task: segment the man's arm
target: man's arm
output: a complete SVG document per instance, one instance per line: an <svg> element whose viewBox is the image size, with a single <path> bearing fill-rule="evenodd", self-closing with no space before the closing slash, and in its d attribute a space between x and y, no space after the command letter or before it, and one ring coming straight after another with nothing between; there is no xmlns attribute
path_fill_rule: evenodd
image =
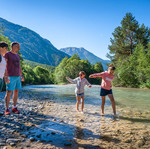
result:
<svg viewBox="0 0 150 149"><path fill-rule="evenodd" d="M24 82L24 76L23 75L21 65L20 67L20 71L21 81Z"/></svg>

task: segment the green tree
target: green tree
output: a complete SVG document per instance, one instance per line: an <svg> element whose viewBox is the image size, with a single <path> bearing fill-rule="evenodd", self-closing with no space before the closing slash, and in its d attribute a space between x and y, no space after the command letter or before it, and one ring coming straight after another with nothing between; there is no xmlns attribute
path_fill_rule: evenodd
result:
<svg viewBox="0 0 150 149"><path fill-rule="evenodd" d="M143 65L148 65L145 60L147 59L148 55L148 44L150 41L150 29L143 24L140 26L138 22L136 20L131 13L127 13L126 15L121 22L121 26L117 27L114 32L113 34L113 38L111 38L111 45L109 45L109 54L107 54L107 57L109 57L115 65L117 69L116 68L115 77L113 83L118 86L125 86L138 87L149 79L146 76L148 73L147 67L145 70L145 66ZM140 69L144 69L145 74L142 77Z"/></svg>
<svg viewBox="0 0 150 149"><path fill-rule="evenodd" d="M33 70L35 74L39 79L39 83L42 84L46 84L51 83L50 76L49 78L50 75L48 70L39 66L38 66L33 69Z"/></svg>
<svg viewBox="0 0 150 149"><path fill-rule="evenodd" d="M67 59L69 58L64 58L61 62L56 68L54 73L55 83L65 83L69 81L66 80L66 76L67 76L73 79L74 78L78 77L79 76L79 72L81 71L85 71L86 75L86 77L89 81L90 82L95 84L99 84L100 83L99 79L98 81L93 79L89 79L89 75L98 71L98 72L102 72L103 71L101 63L97 63L95 66L96 71L95 69L94 71L94 66L90 64L88 60L81 60L78 55L74 54L71 58Z"/></svg>
<svg viewBox="0 0 150 149"><path fill-rule="evenodd" d="M28 65L23 65L23 67L22 71L24 75L24 79L25 79L23 83L24 84L38 84L39 82L38 83L38 78L31 67Z"/></svg>
<svg viewBox="0 0 150 149"><path fill-rule="evenodd" d="M65 57L55 69L54 74L54 83L58 84L56 83L62 83L66 82L66 78L65 80L66 74L65 69L64 69L67 63L68 57Z"/></svg>
<svg viewBox="0 0 150 149"><path fill-rule="evenodd" d="M98 62L94 65L93 72L94 73L100 73L104 71L103 68L102 64L100 63L102 62ZM101 84L102 78L94 78L96 79L92 79L94 84Z"/></svg>
<svg viewBox="0 0 150 149"><path fill-rule="evenodd" d="M8 49L10 50L11 49L10 44L11 46L11 42L8 37L7 37L2 34L0 34L0 43L2 41L6 42L9 46Z"/></svg>
<svg viewBox="0 0 150 149"><path fill-rule="evenodd" d="M135 48L134 55L130 58L133 59L133 58L136 59L136 66L135 64L136 70L136 75L138 80L141 87L150 87L150 74L149 76L150 72L150 48L146 49L143 48L145 47L141 44L140 44ZM150 46L150 43L149 44Z"/></svg>
<svg viewBox="0 0 150 149"><path fill-rule="evenodd" d="M112 34L114 38L112 40L112 38L110 39L111 43L109 46L110 53L106 55L115 63L117 63L118 58L124 59L127 56L131 54L132 54L133 50L135 47L137 43L137 37L136 35L139 28L139 24L138 23L135 19L135 17L133 17L131 13L127 13L126 15L121 22L121 26L118 26Z"/></svg>

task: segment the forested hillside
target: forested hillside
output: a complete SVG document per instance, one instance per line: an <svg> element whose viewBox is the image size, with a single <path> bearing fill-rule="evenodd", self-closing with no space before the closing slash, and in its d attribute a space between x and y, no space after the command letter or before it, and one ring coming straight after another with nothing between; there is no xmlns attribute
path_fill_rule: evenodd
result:
<svg viewBox="0 0 150 149"><path fill-rule="evenodd" d="M16 41L20 43L21 44L21 48L20 53L21 53L23 58L32 61L37 62L43 64L51 65L53 66L57 66L63 58L67 56L70 57L70 56L54 47L51 42L46 39L42 38L40 35L33 31L27 28L10 22L2 18L0 18L0 24L2 25L3 29L3 35L4 35L9 38L9 39L11 42Z"/></svg>

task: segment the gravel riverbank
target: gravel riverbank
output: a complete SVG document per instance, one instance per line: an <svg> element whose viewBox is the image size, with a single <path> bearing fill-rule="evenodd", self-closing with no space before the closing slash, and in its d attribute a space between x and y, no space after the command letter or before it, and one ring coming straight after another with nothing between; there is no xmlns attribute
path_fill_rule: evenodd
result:
<svg viewBox="0 0 150 149"><path fill-rule="evenodd" d="M78 113L76 111L75 104L71 102L67 101L59 101L56 97L52 96L43 95L40 93L27 90L22 90L19 92L18 109L22 112L19 114L15 114L11 113L11 115L5 116L0 116L0 149L22 149L29 148L33 149L66 148L81 148L81 149L85 148L89 149L90 148L95 149L99 148L120 149L120 148L127 149L135 149L139 148L148 149L150 148L150 112L146 112L126 111L117 107L120 117L116 119L111 115L111 107L105 107L106 115L102 117L100 115L100 105L94 106L96 105L86 104L84 110L84 114ZM1 111L0 112L4 111L4 99L5 91L0 94L0 107ZM12 100L11 98L10 108L11 110Z"/></svg>

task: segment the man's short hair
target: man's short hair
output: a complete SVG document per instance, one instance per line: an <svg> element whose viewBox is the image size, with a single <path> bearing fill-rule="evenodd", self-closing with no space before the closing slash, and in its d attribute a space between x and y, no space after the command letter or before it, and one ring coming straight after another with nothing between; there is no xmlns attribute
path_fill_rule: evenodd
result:
<svg viewBox="0 0 150 149"><path fill-rule="evenodd" d="M13 42L11 43L11 47L12 47L17 44L20 44L17 42Z"/></svg>
<svg viewBox="0 0 150 149"><path fill-rule="evenodd" d="M7 43L2 41L1 43L0 41L0 47L4 48L4 47L8 48L8 44Z"/></svg>

